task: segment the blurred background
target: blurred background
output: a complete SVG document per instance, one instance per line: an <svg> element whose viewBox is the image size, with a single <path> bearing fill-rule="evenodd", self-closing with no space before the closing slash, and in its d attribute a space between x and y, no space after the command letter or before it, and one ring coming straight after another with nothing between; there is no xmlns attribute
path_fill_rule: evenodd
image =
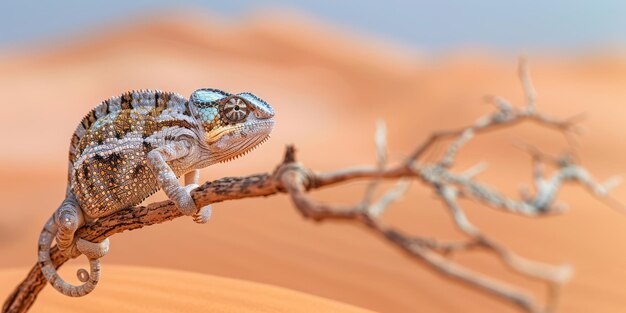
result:
<svg viewBox="0 0 626 313"><path fill-rule="evenodd" d="M8 1L0 2L0 137L0 197L5 203L0 209L0 270L30 267L36 260L35 245L42 225L62 200L66 182L67 149L72 132L83 115L99 102L127 90L152 88L178 92L186 96L199 87L214 87L232 92L251 91L275 106L277 125L271 140L244 158L202 170L202 180L269 171L280 161L285 144L296 143L302 163L316 170L329 170L375 162L373 138L375 120L382 118L388 125L390 157L399 161L433 131L467 125L494 108L483 100L486 95L499 95L520 106L524 98L516 76L517 56L528 55L541 111L560 118L584 113L586 133L574 144L579 160L600 180L626 173L626 126L624 122L626 97L626 2L620 1L358 1L77 1L61 0L52 2ZM102 286L107 284L107 267L117 264L185 270L282 286L380 312L517 312L510 305L437 275L361 229L345 224L313 224L303 220L284 196L216 204L213 219L206 225L197 225L185 218L111 238L111 252L103 261ZM523 256L556 264L569 263L575 267L575 278L566 285L560 305L560 312L624 312L626 308L626 216L604 205L578 187L566 187L559 196L571 209L563 216L535 219L516 217L472 203L464 203L470 219L482 229ZM484 160L491 166L479 179L515 197L521 184L530 185L530 158L512 143L524 141L556 155L570 148L561 134L532 125L522 125L476 139L462 151L457 168L461 170ZM415 182L408 195L384 216L385 221L417 235L452 240L462 237L432 193ZM460 263L528 289L541 299L545 288L539 283L510 273L490 255L478 252L454 258ZM360 200L364 184L354 184L314 194L322 201L349 204ZM42 296L62 308L66 300L79 305L90 298L67 299L46 288ZM1 281L0 295L8 294L18 280ZM613 195L626 203L626 188L618 186ZM36 303L34 310L46 311L44 304ZM148 200L164 199L161 194ZM63 277L75 276L68 270Z"/></svg>
<svg viewBox="0 0 626 313"><path fill-rule="evenodd" d="M471 46L518 54L522 51L531 50L553 51L568 54L625 47L626 35L622 30L626 27L623 15L626 10L626 4L622 1L574 1L558 0L547 3L539 1L513 1L506 3L494 0L462 1L458 0L446 1L402 0L378 1L314 1L306 0L284 1L279 0L269 1L248 0L222 1L205 0L187 1L155 0L124 1L120 0L87 2L74 0L62 0L53 2L43 2L3 1L0 8L6 14L0 22L3 31L0 35L0 41L4 47L39 40L54 40L88 31L98 26L108 28L113 23L136 18L158 11L164 14L172 10L193 10L211 12L236 24L242 22L263 12L283 12L288 11L302 13L323 23L331 23L344 29L360 33L365 36L394 42L413 49L433 54Z"/></svg>

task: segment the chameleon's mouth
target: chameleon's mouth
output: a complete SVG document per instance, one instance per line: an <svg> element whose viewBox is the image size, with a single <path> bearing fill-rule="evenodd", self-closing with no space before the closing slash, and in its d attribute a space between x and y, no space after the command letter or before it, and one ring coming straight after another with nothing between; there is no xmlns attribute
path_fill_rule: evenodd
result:
<svg viewBox="0 0 626 313"><path fill-rule="evenodd" d="M215 132L209 133L208 137L213 139L207 143L217 148L214 151L214 160L218 162L226 162L235 159L248 153L266 141L270 138L270 133L274 124L273 120L263 120L245 124L232 126Z"/></svg>
<svg viewBox="0 0 626 313"><path fill-rule="evenodd" d="M239 135L244 137L248 135L256 136L259 134L269 134L273 127L275 121L271 120L266 120L243 124L226 126L215 129L207 133L207 138L210 138L207 142L208 144L212 144L223 140L225 136Z"/></svg>
<svg viewBox="0 0 626 313"><path fill-rule="evenodd" d="M247 154L251 151L255 149L263 143L270 139L271 135L269 135L269 134L259 141L255 143L254 143L243 150L242 152L228 156L227 155L225 159L220 159L219 163L222 163L230 161L238 158Z"/></svg>

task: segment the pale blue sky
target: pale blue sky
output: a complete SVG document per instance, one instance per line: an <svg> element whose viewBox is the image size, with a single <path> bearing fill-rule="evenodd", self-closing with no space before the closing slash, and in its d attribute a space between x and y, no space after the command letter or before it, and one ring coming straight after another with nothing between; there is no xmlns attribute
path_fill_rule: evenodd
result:
<svg viewBox="0 0 626 313"><path fill-rule="evenodd" d="M509 0L444 0L438 1L413 0L359 1L296 0L292 1L272 0L196 0L184 1L162 0L64 0L44 1L0 0L0 47L36 41L40 39L88 31L91 27L105 24L109 21L127 18L145 11L166 7L202 7L214 12L236 18L257 9L272 8L284 8L300 11L321 20L344 26L350 29L401 43L423 51L434 52L468 46L489 48L516 53L523 51L585 52L589 50L611 48L626 49L626 0L587 1L573 0Z"/></svg>

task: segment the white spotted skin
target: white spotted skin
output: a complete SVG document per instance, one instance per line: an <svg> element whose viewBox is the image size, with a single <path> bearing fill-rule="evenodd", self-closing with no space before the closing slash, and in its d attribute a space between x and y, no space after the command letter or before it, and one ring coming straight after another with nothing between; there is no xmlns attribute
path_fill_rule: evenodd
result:
<svg viewBox="0 0 626 313"><path fill-rule="evenodd" d="M220 162L224 162L245 154L269 138L274 122L274 111L266 102L249 93L231 94L215 89L199 89L192 94L189 100L175 93L145 90L128 92L104 101L85 116L73 134L69 150L68 185L66 198L43 229L39 239L39 264L46 279L60 292L69 296L83 296L94 290L100 276L100 258L108 252L109 242L93 243L74 237L75 231L87 221L91 221L139 204L154 192L162 189L183 214L192 216L196 223L206 223L211 215L211 207L197 208L189 192L198 185L198 169ZM89 259L90 271L80 270L78 275L83 284L75 286L64 281L55 270L50 257L50 248L55 238L59 249L73 257L84 253ZM190 172L191 181L181 187L177 177Z"/></svg>

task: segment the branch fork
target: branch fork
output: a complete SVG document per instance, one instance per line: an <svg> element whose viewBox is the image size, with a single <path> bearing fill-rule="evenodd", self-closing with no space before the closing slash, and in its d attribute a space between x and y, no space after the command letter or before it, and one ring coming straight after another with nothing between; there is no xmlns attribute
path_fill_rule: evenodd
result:
<svg viewBox="0 0 626 313"><path fill-rule="evenodd" d="M587 188L592 194L614 206L622 205L609 197L609 191L619 182L615 177L602 184L595 181L584 167L575 163L572 157L552 158L533 148L525 149L531 154L534 166L534 194L523 192L520 200L510 198L477 180L476 176L487 168L485 162L460 173L452 171L458 152L476 136L482 133L528 121L562 132L568 139L577 133L577 118L561 120L546 116L537 111L536 95L529 76L526 61L522 60L519 67L520 80L526 96L526 104L521 108L516 108L503 98L490 97L497 110L471 125L457 129L433 133L403 160L394 165L387 165L386 129L383 122L378 122L375 137L377 163L373 166L361 166L329 172L316 172L297 162L295 148L288 145L283 160L273 172L240 177L227 177L205 183L191 192L191 196L198 207L225 201L286 193L304 218L319 222L335 220L350 222L364 227L421 264L446 277L456 280L485 293L503 300L525 312L540 313L555 312L561 287L574 273L569 265L551 265L523 258L473 225L459 204L458 199L466 198L506 212L533 217L561 213L560 205L555 205L556 196L564 182L576 182ZM406 192L411 181L417 181L434 192L451 215L451 220L468 239L456 242L447 242L409 235L383 223L379 217ZM170 200L125 209L85 225L76 232L77 237L93 242L100 242L115 234L165 222L183 216ZM477 249L484 250L499 258L506 267L521 275L542 281L548 286L547 302L540 304L529 292L483 273L479 273L451 259L451 255ZM317 202L309 196L310 191L364 178L370 181L361 200L353 206L343 207ZM2 312L26 312L36 300L38 293L48 284L36 263L26 277L5 301ZM452 139L441 157L432 163L421 160L425 153L431 150L433 144L444 139ZM54 247L50 251L53 263L57 269L71 258ZM398 181L395 185L377 199L373 198L382 179ZM543 168L546 164L556 168L556 173L546 178Z"/></svg>

